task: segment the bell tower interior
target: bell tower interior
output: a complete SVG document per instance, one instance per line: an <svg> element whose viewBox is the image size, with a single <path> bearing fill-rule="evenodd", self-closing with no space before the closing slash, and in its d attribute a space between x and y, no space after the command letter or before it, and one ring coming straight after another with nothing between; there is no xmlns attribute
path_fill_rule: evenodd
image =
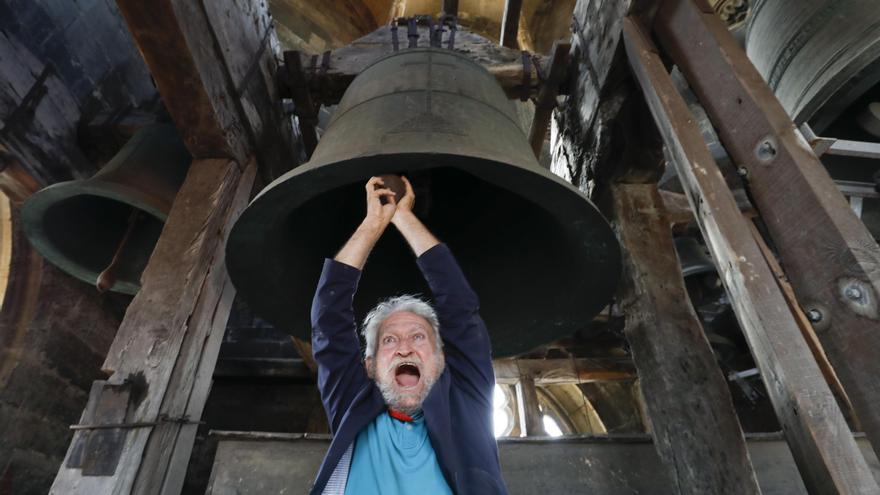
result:
<svg viewBox="0 0 880 495"><path fill-rule="evenodd" d="M406 175L417 197L413 212L453 253L478 297L491 342L493 377L492 421L507 493L729 494L880 493L880 160L880 8L863 0L0 0L0 494L247 493L311 493L336 430L322 403L320 360L313 355L312 301L325 258L334 258L365 216L364 185L372 175ZM351 305L357 329L378 301L397 294L432 296L405 238L391 227L371 251Z"/></svg>

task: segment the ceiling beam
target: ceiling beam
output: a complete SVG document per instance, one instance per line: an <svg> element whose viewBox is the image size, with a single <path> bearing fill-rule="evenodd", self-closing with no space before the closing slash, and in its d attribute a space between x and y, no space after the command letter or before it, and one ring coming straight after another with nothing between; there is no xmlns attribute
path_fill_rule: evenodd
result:
<svg viewBox="0 0 880 495"><path fill-rule="evenodd" d="M457 16L458 14L459 0L443 0L443 7L442 12L447 15Z"/></svg>
<svg viewBox="0 0 880 495"><path fill-rule="evenodd" d="M376 60L393 52L392 37L389 26L384 26L346 46L329 53L326 70L321 68L322 57L305 53L299 53L301 67L305 70L306 84L311 92L313 102L325 105L337 104L355 77ZM494 75L509 98L519 98L526 94L533 96L539 92L539 78L534 64L530 64L528 77L524 77L522 57L519 51L501 47L487 39L459 27L455 37L454 51L465 55L479 63ZM419 26L419 45L427 44L428 30L427 26ZM294 96L295 87L282 88L282 96L290 98ZM535 62L546 65L547 56L534 56ZM401 44L405 43L405 34L400 34L402 39ZM529 87L523 88L524 81L528 81ZM447 47L448 38L443 43L443 48Z"/></svg>
<svg viewBox="0 0 880 495"><path fill-rule="evenodd" d="M505 0L505 5L502 23L501 35L499 44L505 47L512 48L518 48L518 43L517 38L522 7L523 0Z"/></svg>

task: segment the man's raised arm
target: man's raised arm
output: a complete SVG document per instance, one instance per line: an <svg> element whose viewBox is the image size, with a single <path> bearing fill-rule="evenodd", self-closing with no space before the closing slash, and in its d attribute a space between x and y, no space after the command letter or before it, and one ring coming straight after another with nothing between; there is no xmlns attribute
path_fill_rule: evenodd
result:
<svg viewBox="0 0 880 495"><path fill-rule="evenodd" d="M382 180L375 176L366 184L367 213L361 224L333 260L326 260L311 308L312 337L313 355L318 366L318 385L332 431L336 431L342 418L359 389L368 378L361 361L360 346L356 331L357 326L352 305L360 275L368 256L390 222L396 208L394 193L382 186ZM387 198L387 204L382 204L382 197Z"/></svg>
<svg viewBox="0 0 880 495"><path fill-rule="evenodd" d="M417 263L431 289L440 321L440 331L445 347L447 362L458 377L470 382L479 396L491 401L494 376L491 360L491 345L487 329L479 314L479 301L449 249L436 238L412 212L415 197L410 182L403 176L406 187L406 195L399 200L392 222L405 238L417 257Z"/></svg>
<svg viewBox="0 0 880 495"><path fill-rule="evenodd" d="M373 177L366 183L367 213L362 222L334 259L339 262L344 263L357 269L362 270L371 251L391 221L396 211L397 205L394 192L384 186L382 179L378 177ZM386 203L382 205L382 198L386 199Z"/></svg>

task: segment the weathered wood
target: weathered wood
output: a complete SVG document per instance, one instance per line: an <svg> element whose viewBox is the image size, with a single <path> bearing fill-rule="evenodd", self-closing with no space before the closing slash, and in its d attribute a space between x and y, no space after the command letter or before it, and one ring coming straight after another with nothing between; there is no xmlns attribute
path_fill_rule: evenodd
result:
<svg viewBox="0 0 880 495"><path fill-rule="evenodd" d="M191 154L196 158L233 158L243 163L248 149L248 138L236 103L238 99L232 92L231 82L223 64L217 62L223 58L212 35L212 28L200 4L173 0L162 0L155 2L143 2L136 0L118 0L117 5L131 32L133 37L151 72L167 108Z"/></svg>
<svg viewBox="0 0 880 495"><path fill-rule="evenodd" d="M129 0L118 0L118 6L151 72L168 110L191 154L196 158L233 158L243 165L249 155L256 154L265 180L279 175L290 168L293 156L292 133L289 120L283 113L275 82L275 50L278 45L266 5L253 0L229 0L195 3L183 0L164 0L148 3Z"/></svg>
<svg viewBox="0 0 880 495"><path fill-rule="evenodd" d="M448 15L457 16L459 7L459 0L443 0L442 13Z"/></svg>
<svg viewBox="0 0 880 495"><path fill-rule="evenodd" d="M372 33L357 40L346 46L331 52L326 70L321 68L323 56L301 53L301 64L305 69L313 100L329 105L338 103L351 81L367 67L379 58L393 52L392 38L390 26L383 26ZM518 98L523 95L523 72L522 57L520 51L498 46L489 40L460 27L456 33L454 48L456 52L463 54L484 66L494 75L509 97ZM536 69L532 65L527 92L530 96L538 93L539 81ZM428 27L419 25L419 46L428 46ZM406 30L402 27L398 31L401 47L406 46ZM544 63L545 57L535 56L538 63ZM443 48L447 47L447 41L444 37Z"/></svg>
<svg viewBox="0 0 880 495"><path fill-rule="evenodd" d="M618 64L626 62L621 58L614 59L618 52L623 18L637 8L638 2L633 0L578 0L572 15L572 58L576 79L573 83L572 95L584 130L589 129L599 105L600 95L612 70Z"/></svg>
<svg viewBox="0 0 880 495"><path fill-rule="evenodd" d="M238 214L247 204L255 178L256 166L253 159L242 173L234 160L195 160L191 166L185 182L177 196L162 234L143 275L143 286L130 305L103 367L110 376L105 387L130 385L132 399L123 405L125 422L159 422L158 426L122 429L124 448L112 476L85 476L80 470L65 463L58 472L52 493L179 493L183 478L181 473L171 470L171 463L186 464L196 428L188 422L198 420L208 392L211 376L234 292L228 280L223 262L226 236ZM67 455L69 460L77 442L76 436ZM183 422L163 421L163 417L178 419ZM96 454L86 451L84 456Z"/></svg>
<svg viewBox="0 0 880 495"><path fill-rule="evenodd" d="M685 194L664 190L658 190L664 206L672 225L693 223L696 219ZM745 195L735 193L734 196L740 210L748 219L757 216L757 213L752 206Z"/></svg>
<svg viewBox="0 0 880 495"><path fill-rule="evenodd" d="M795 293L776 257L764 240L762 235L753 221L749 220L748 225L768 265L773 273L781 291L793 314L804 339L807 344L847 421L853 431L861 431L861 426L857 416L854 411L851 402L846 393L827 357L817 336L807 316L797 302Z"/></svg>
<svg viewBox="0 0 880 495"><path fill-rule="evenodd" d="M87 178L98 169L85 156L77 144L77 129L81 117L80 104L51 63L45 63L8 29L0 30L0 119L0 153L3 161L14 160L25 174L43 186L63 180Z"/></svg>
<svg viewBox="0 0 880 495"><path fill-rule="evenodd" d="M572 33L567 96L565 103L554 112L551 133L551 170L570 181L586 193L597 183L614 181L648 183L658 182L657 174L662 170L662 156L657 156L659 139L642 101L634 90L630 74L620 43L620 31L623 17L630 14L649 19L658 2L647 0L578 0L573 13Z"/></svg>
<svg viewBox="0 0 880 495"><path fill-rule="evenodd" d="M284 51L285 64L281 72L287 91L291 92L289 96L293 101L297 117L307 159L311 157L317 145L318 139L316 128L318 120L319 105L316 105L311 96L302 63L300 51Z"/></svg>
<svg viewBox="0 0 880 495"><path fill-rule="evenodd" d="M844 419L803 338L782 294L699 131L689 110L677 91L654 46L634 19L627 19L624 28L626 51L634 72L661 133L670 157L698 219L698 223L712 253L740 324L762 375L775 410L804 481L811 493L877 493L879 489L850 434Z"/></svg>
<svg viewBox="0 0 880 495"><path fill-rule="evenodd" d="M14 205L19 206L31 195L43 187L21 164L17 158L0 144L0 189Z"/></svg>
<svg viewBox="0 0 880 495"><path fill-rule="evenodd" d="M498 359L493 361L496 383L503 384L515 384L523 375L532 378L537 385L567 384L586 383L600 381L611 381L632 380L636 378L635 370L630 359L626 358L574 358L570 359Z"/></svg>
<svg viewBox="0 0 880 495"><path fill-rule="evenodd" d="M297 164L294 152L294 136L290 117L284 113L277 85L278 60L282 55L267 2L263 0L213 0L204 4L204 10L210 28L222 55L221 64L228 74L232 97L236 98L235 102L252 146L249 154L257 157L261 177L266 183L288 171ZM191 22L189 18L181 17L186 23ZM185 0L177 0L187 4L192 3ZM207 33L199 32L202 37Z"/></svg>
<svg viewBox="0 0 880 495"><path fill-rule="evenodd" d="M536 386L534 379L528 376L522 376L516 383L516 390L518 414L520 431L523 436L545 436L546 434L543 423L543 416L540 409Z"/></svg>
<svg viewBox="0 0 880 495"><path fill-rule="evenodd" d="M703 0L667 1L657 14L655 28L660 41L681 69L706 110L731 158L748 172L748 188L780 256L781 263L806 313L818 315L813 324L829 358L843 383L875 451L880 452L880 349L880 248L867 228L854 213L824 167L798 132L793 122L732 35Z"/></svg>
<svg viewBox="0 0 880 495"><path fill-rule="evenodd" d="M535 102L535 111L528 138L534 152L539 158L546 136L553 110L556 106L556 101L559 91L559 86L564 76L568 63L568 56L571 47L570 43L557 41L553 46L549 67L545 68L546 79L541 82L541 88Z"/></svg>
<svg viewBox="0 0 880 495"><path fill-rule="evenodd" d="M626 318L625 334L632 350L634 363L639 372L640 385L652 426L655 446L680 494L760 494L726 382L687 295L668 220L656 184L617 184L610 187L613 207L613 222L622 246L624 273L620 299Z"/></svg>
<svg viewBox="0 0 880 495"><path fill-rule="evenodd" d="M504 11L502 21L501 36L500 34L499 45L510 48L518 48L518 36L523 0L505 0Z"/></svg>

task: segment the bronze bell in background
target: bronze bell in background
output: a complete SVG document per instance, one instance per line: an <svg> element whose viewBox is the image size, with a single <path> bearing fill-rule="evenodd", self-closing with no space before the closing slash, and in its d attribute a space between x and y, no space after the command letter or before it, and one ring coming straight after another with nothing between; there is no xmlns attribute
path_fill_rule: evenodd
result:
<svg viewBox="0 0 880 495"><path fill-rule="evenodd" d="M135 294L140 287L140 278L161 232L175 196L183 181L192 158L172 124L153 124L140 129L112 159L90 179L58 183L45 188L31 196L23 205L21 214L25 233L34 247L49 261L74 277L94 285L103 272L101 288L129 294Z"/></svg>
<svg viewBox="0 0 880 495"><path fill-rule="evenodd" d="M592 203L574 187L539 166L508 99L492 75L467 57L445 49L417 48L393 53L373 63L351 83L309 162L280 177L261 192L245 210L233 228L227 244L227 266L234 285L256 313L299 338L310 336L310 305L325 257L333 257L365 215L364 183L370 176L401 172L409 177L416 191L416 212L435 234L450 246L481 301L481 314L490 329L495 356L519 354L587 327L590 321L612 298L620 272L619 247L611 228ZM358 321L382 298L402 293L430 294L401 235L390 225L366 264L354 304Z"/></svg>
<svg viewBox="0 0 880 495"><path fill-rule="evenodd" d="M712 260L705 249L696 238L689 236L681 236L674 239L675 248L682 270L682 275L686 279L694 275L716 272L716 268Z"/></svg>

